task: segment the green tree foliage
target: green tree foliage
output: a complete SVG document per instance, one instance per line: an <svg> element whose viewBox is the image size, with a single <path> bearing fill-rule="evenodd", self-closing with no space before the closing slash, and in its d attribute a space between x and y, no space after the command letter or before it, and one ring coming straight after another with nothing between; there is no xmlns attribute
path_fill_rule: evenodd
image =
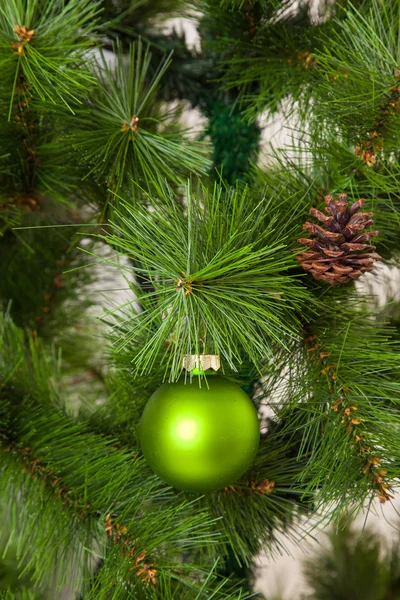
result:
<svg viewBox="0 0 400 600"><path fill-rule="evenodd" d="M133 180L149 187L157 183L159 189L165 180L178 184L182 181L182 176L191 173L205 173L209 163L206 158L202 159L200 148L192 141L183 139L181 130L176 127L172 113L160 110L160 103L156 97L157 87L170 63L169 59L163 60L150 80L148 74L151 58L148 48L144 50L141 41L130 46L128 70L125 64L125 57L118 48L114 48L116 54L117 65L110 66L103 54L100 74L98 85L86 109L90 114L87 126L74 134L72 140L73 147L85 157L92 166L88 174L103 175L102 184L116 191Z"/></svg>
<svg viewBox="0 0 400 600"><path fill-rule="evenodd" d="M308 1L248 0L98 0L11 0L0 5L0 519L7 525L1 535L0 590L5 599L57 597L67 585L74 600L148 599L157 600L243 600L255 593L253 569L258 551L280 552L288 536L296 541L327 518L340 523L343 510L353 515L366 505L391 502L399 481L399 332L396 305L377 309L377 299L365 293L367 278L335 287L314 279L296 260L311 207L324 225L340 227L322 216L324 195L346 193L350 203L362 197L379 233L373 240L385 266L399 265L400 168L399 1L373 0L350 3L320 3L317 12ZM261 443L254 463L239 481L210 495L187 494L168 486L150 471L142 456L136 427L145 403L163 380L175 381L181 374L184 354L219 353L224 374L244 388L260 413ZM351 546L346 533L336 539L334 558L321 565L325 570L339 568L340 551L349 557L345 567L366 560L380 585L364 591L379 597L389 579L374 537ZM283 149L272 149L261 128L269 118L281 119L293 136ZM168 27L169 17L194 17L200 42L189 48L184 32ZM201 132L184 126L185 109L197 109L205 119ZM314 248L332 260L322 228Z"/></svg>
<svg viewBox="0 0 400 600"><path fill-rule="evenodd" d="M306 562L305 567L305 573L306 581L313 591L307 597L311 600L346 600L350 598L357 600L383 600L387 598L400 599L400 582L399 559L400 549L398 543L389 548L380 535L372 530L367 529L359 531L352 525L329 534L327 547L323 548L313 559Z"/></svg>
<svg viewBox="0 0 400 600"><path fill-rule="evenodd" d="M397 539L390 543L379 533L368 527L360 529L346 517L337 529L332 529L320 540L320 544L303 563L303 571L305 582L309 591L305 594L297 595L292 600L347 600L351 598L355 600L383 600L390 598L397 600L400 596L400 573L399 569L400 547ZM285 596L279 594L273 597L268 596L268 600L284 600Z"/></svg>
<svg viewBox="0 0 400 600"><path fill-rule="evenodd" d="M141 346L133 358L139 374L150 372L154 363L163 353L172 381L180 374L184 354L221 354L231 369L240 359L241 352L247 354L256 365L271 352L269 348L272 342L285 344L285 338L294 334L291 324L296 322L296 312L308 298L307 290L289 273L294 266L293 250L285 245L285 228L290 236L291 218L286 218L284 223L278 225L278 213L274 214L277 205L267 198L253 198L246 188L231 190L215 185L212 191L200 187L195 193L188 185L186 196L187 207L180 207L170 190L161 200L149 198L150 205L154 210L150 212L146 206L132 207L121 201L116 212L115 233L107 235L107 242L146 266L135 270L154 286L154 293L146 296L145 310L130 319L125 315L117 351L132 339L141 339Z"/></svg>

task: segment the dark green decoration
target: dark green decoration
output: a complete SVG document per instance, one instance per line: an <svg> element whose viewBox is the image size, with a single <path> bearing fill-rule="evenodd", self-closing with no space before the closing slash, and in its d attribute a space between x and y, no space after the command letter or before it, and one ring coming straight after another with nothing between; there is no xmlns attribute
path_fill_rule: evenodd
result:
<svg viewBox="0 0 400 600"><path fill-rule="evenodd" d="M238 108L231 104L226 105L223 100L217 100L208 106L207 111L209 118L206 134L210 135L213 145L213 162L216 169L221 172L225 180L232 185L238 179L248 180L248 172L251 165L256 159L260 141L260 127L255 123L250 123Z"/></svg>

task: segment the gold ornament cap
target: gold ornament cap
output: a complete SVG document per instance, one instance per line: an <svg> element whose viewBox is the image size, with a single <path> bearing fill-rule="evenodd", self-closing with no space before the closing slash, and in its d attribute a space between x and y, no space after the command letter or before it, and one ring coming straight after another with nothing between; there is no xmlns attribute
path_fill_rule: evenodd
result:
<svg viewBox="0 0 400 600"><path fill-rule="evenodd" d="M221 363L219 355L206 354L190 355L188 354L183 357L182 366L188 371L192 372L192 374L200 374L210 369L217 371L220 369Z"/></svg>

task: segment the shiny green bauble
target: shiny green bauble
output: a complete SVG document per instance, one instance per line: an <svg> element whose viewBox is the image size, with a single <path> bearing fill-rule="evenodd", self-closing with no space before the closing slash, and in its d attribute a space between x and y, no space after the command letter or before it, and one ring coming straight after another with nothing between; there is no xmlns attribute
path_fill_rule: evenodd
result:
<svg viewBox="0 0 400 600"><path fill-rule="evenodd" d="M181 380L175 383L164 384L152 395L144 409L139 425L139 436L143 454L152 470L163 480L176 488L190 492L211 492L232 484L250 467L258 449L260 434L257 412L250 399L240 387L218 375L207 375L207 383L202 379L200 388L198 377L193 377L192 383Z"/></svg>

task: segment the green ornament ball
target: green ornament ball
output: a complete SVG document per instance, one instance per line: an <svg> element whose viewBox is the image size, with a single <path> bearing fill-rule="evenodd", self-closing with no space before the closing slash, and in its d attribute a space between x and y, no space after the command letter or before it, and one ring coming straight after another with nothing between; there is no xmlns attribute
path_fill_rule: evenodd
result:
<svg viewBox="0 0 400 600"><path fill-rule="evenodd" d="M250 399L240 387L218 375L209 375L206 382L202 379L200 388L198 378L193 378L192 383L183 379L175 383L162 384L151 397L145 407L139 423L139 437L143 454L152 470L163 480L173 486L184 491L201 493L214 491L232 484L250 467L258 449L260 437L259 423L256 410Z"/></svg>

